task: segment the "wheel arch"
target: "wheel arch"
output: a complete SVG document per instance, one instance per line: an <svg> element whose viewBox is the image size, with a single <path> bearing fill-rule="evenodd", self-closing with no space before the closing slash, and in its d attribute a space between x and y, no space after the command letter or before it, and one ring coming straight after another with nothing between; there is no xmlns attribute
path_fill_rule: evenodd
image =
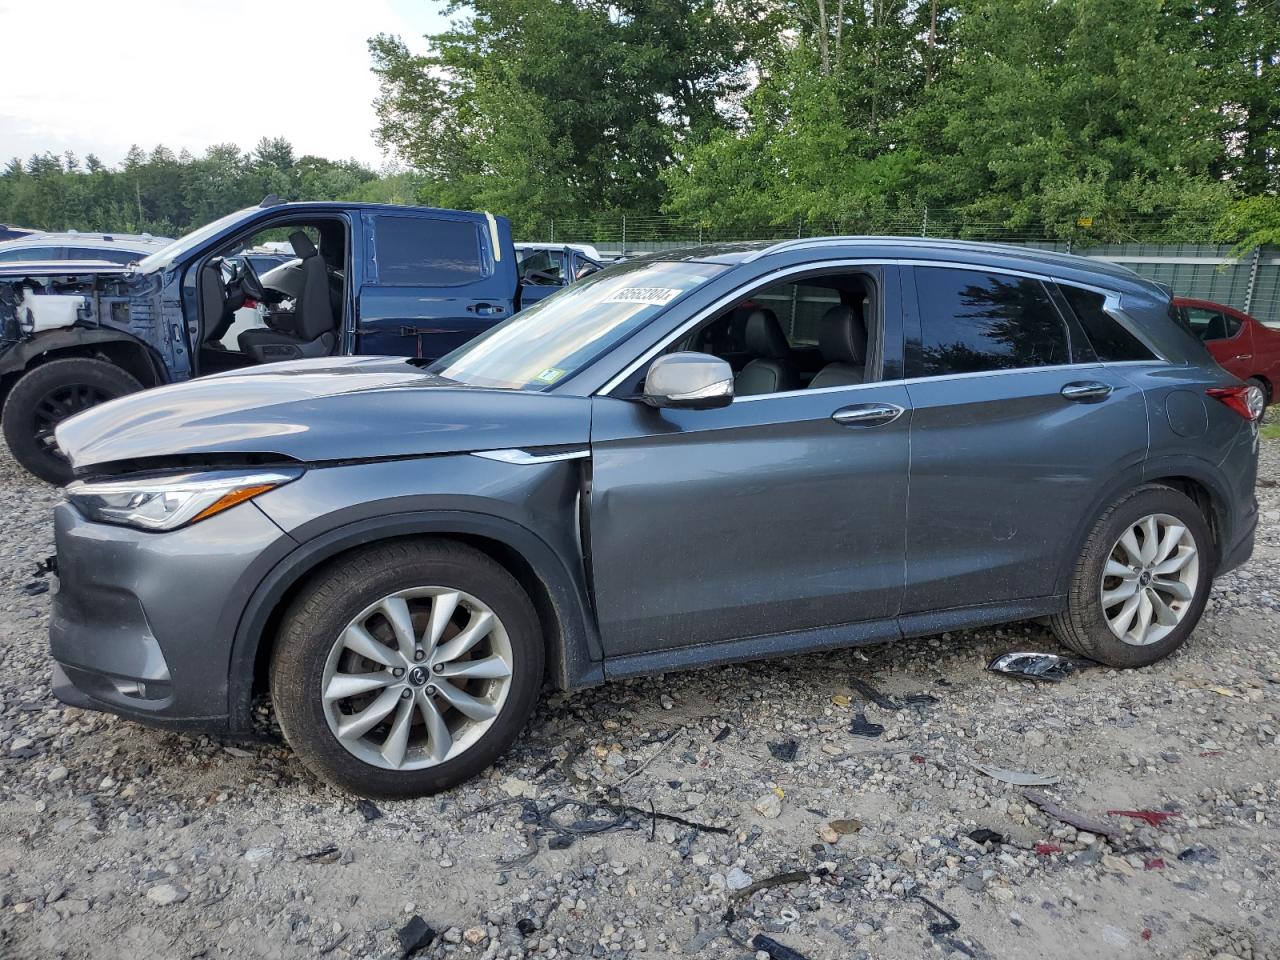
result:
<svg viewBox="0 0 1280 960"><path fill-rule="evenodd" d="M269 661L279 623L294 595L312 574L358 548L405 538L436 538L456 541L480 550L512 574L532 599L546 642L548 679L558 689L575 689L603 682L599 641L589 607L556 552L534 533L511 521L492 516L451 511L434 511L367 518L339 526L304 542L278 560L250 597L234 635L228 670L229 723L233 730L248 731L253 698L266 690Z"/></svg>
<svg viewBox="0 0 1280 960"><path fill-rule="evenodd" d="M169 381L165 365L153 348L141 340L123 332L103 329L81 329L71 328L50 331L21 342L0 358L0 404L6 398L13 385L27 372L50 361L78 357L101 360L117 366L126 371L146 387L158 386Z"/></svg>
<svg viewBox="0 0 1280 960"><path fill-rule="evenodd" d="M1174 457L1149 461L1126 470L1105 487L1084 515L1084 521L1074 537L1072 547L1062 561L1056 593L1064 596L1077 559L1098 519L1108 506L1127 493L1144 485L1157 484L1173 488L1192 499L1204 514L1213 538L1215 553L1215 569L1227 544L1228 524L1227 504L1229 500L1228 485L1208 462L1189 457Z"/></svg>

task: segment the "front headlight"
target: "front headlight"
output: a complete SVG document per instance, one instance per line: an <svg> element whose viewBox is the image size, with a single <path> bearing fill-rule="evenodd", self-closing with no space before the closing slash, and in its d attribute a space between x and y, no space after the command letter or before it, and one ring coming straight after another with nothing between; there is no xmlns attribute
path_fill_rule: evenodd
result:
<svg viewBox="0 0 1280 960"><path fill-rule="evenodd" d="M158 477L99 482L76 481L67 486L65 492L70 502L89 519L100 522L130 526L149 531L165 531L202 520L278 487L301 476L302 470L281 469L261 472L217 471Z"/></svg>

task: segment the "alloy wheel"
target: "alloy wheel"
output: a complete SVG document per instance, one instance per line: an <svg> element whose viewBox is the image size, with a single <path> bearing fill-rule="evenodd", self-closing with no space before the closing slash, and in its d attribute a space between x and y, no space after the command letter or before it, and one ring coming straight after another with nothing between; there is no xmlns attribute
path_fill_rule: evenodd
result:
<svg viewBox="0 0 1280 960"><path fill-rule="evenodd" d="M510 640L497 615L476 597L448 587L421 586L395 592L375 602L351 620L333 644L323 670L320 692L328 725L338 742L357 759L385 769L416 770L440 764L465 752L490 728L502 709L511 686L513 658Z"/></svg>
<svg viewBox="0 0 1280 960"><path fill-rule="evenodd" d="M1144 646L1160 642L1181 623L1191 606L1199 581L1199 556L1194 537L1184 523L1169 514L1151 514L1132 524L1115 543L1104 566L1100 595L1104 616L1113 634L1125 643Z"/></svg>

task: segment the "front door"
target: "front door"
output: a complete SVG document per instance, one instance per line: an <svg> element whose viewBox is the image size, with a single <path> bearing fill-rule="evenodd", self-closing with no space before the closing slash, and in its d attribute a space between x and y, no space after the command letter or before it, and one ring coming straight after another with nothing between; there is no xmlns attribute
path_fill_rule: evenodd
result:
<svg viewBox="0 0 1280 960"><path fill-rule="evenodd" d="M777 392L748 393L747 378L739 376L739 394L728 407L710 410L655 409L627 396L639 383L623 381L613 395L594 398L588 544L597 615L607 658L834 627L820 639L812 634L793 646L825 645L893 630L902 593L911 408L903 383L880 381L881 370L900 371L902 340L897 270L843 267L821 278L800 270L790 277L773 276L760 288L744 288L740 297L697 325L679 329L665 349L720 352L716 332L746 304L772 303L769 363L793 370L784 380L797 385ZM821 331L851 316L850 306L871 325L870 335L850 321L849 336L829 338ZM831 339L828 378L806 365L818 342ZM856 373L851 373L847 343L856 338L870 344ZM840 628L864 623L862 631Z"/></svg>
<svg viewBox="0 0 1280 960"><path fill-rule="evenodd" d="M841 390L780 395L713 410L655 410L635 401L597 397L593 408L590 543L597 612L607 657L893 617L897 612L902 588L910 413L906 389L899 384L873 384ZM877 408L887 412L881 420L855 418Z"/></svg>
<svg viewBox="0 0 1280 960"><path fill-rule="evenodd" d="M450 211L415 211L365 212L365 260L356 331L356 353L368 355L401 355L436 360L513 314L516 283L514 265L509 262L509 252L495 250L484 216Z"/></svg>

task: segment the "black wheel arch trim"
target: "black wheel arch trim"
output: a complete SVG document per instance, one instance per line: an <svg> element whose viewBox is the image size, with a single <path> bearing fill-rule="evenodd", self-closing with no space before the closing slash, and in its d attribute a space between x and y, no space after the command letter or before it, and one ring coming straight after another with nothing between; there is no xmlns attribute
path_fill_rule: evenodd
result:
<svg viewBox="0 0 1280 960"><path fill-rule="evenodd" d="M284 596L310 572L330 558L354 547L403 536L472 536L499 543L520 555L544 585L560 627L560 638L552 638L546 653L553 684L562 689L578 689L604 682L602 647L588 603L556 551L535 533L511 520L486 514L429 509L351 519L306 539L294 539L300 531L281 539L281 549L265 555L250 571L268 566L240 614L234 630L228 668L229 725L233 731L249 731L256 667L265 631Z"/></svg>
<svg viewBox="0 0 1280 960"><path fill-rule="evenodd" d="M88 329L72 327L44 332L19 342L7 351L0 352L0 377L6 377L23 372L31 363L47 354L56 354L64 351L109 344L123 344L139 350L148 360L155 382L144 386L162 384L168 380L165 364L153 346L138 338L125 332L108 329Z"/></svg>

